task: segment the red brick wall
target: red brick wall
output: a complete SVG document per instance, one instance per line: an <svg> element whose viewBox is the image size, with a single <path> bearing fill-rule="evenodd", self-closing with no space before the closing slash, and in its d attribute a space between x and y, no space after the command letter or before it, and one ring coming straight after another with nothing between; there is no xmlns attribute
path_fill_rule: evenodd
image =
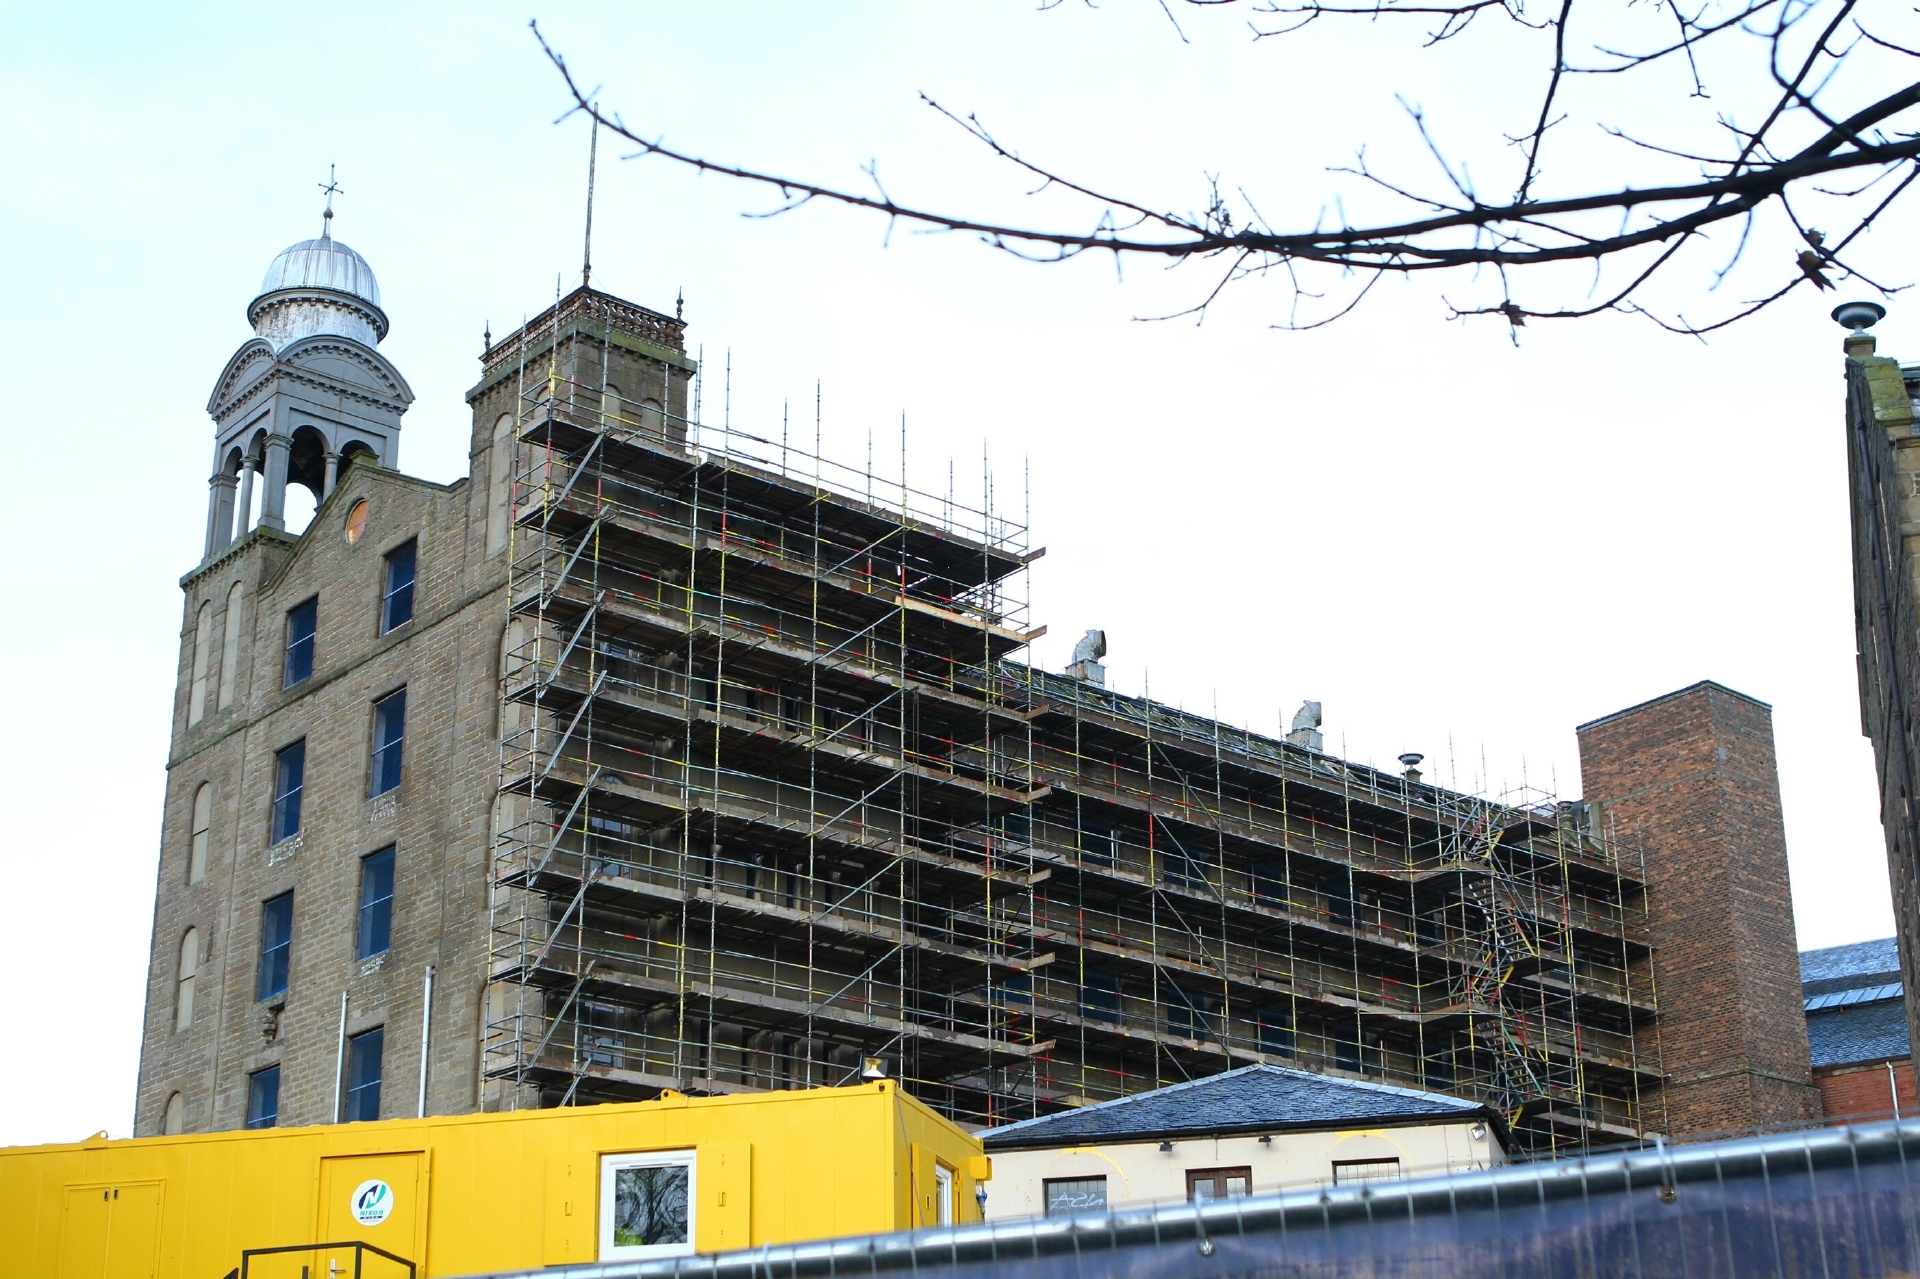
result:
<svg viewBox="0 0 1920 1279"><path fill-rule="evenodd" d="M1708 681L1579 727L1578 731L1585 796L1604 803L1605 818L1624 849L1636 845L1645 856L1668 1130L1678 1138L1819 1118L1821 1094L1812 1085L1769 707Z"/></svg>
<svg viewBox="0 0 1920 1279"><path fill-rule="evenodd" d="M1829 1124L1886 1119L1893 1116L1893 1092L1890 1088L1886 1062L1826 1069L1815 1074ZM1910 1118L1920 1111L1920 1093L1916 1092L1915 1072L1911 1059L1894 1062L1894 1077L1898 1095L1898 1109L1901 1116Z"/></svg>

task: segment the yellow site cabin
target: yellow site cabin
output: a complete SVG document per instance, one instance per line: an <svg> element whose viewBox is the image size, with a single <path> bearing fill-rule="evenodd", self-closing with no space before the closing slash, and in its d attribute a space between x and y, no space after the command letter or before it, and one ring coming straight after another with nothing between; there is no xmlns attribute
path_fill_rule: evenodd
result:
<svg viewBox="0 0 1920 1279"><path fill-rule="evenodd" d="M315 1279L359 1273L369 1279L408 1274L441 1276L579 1262L665 1257L981 1219L976 1193L991 1167L974 1137L885 1080L858 1086L697 1098L674 1094L640 1103L161 1137L0 1149L0 1250L8 1279L220 1279L246 1262L249 1279Z"/></svg>

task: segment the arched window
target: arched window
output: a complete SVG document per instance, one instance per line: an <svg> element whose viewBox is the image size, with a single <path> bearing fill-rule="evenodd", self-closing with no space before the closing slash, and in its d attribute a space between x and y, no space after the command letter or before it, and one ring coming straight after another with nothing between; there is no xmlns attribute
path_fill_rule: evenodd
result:
<svg viewBox="0 0 1920 1279"><path fill-rule="evenodd" d="M510 500L513 475L513 417L509 414L501 414L493 428L488 465L489 486L488 493L487 552L490 557L505 550L508 544Z"/></svg>
<svg viewBox="0 0 1920 1279"><path fill-rule="evenodd" d="M162 1131L163 1135L179 1135L183 1130L183 1104L181 1094L177 1090L169 1096L165 1107Z"/></svg>
<svg viewBox="0 0 1920 1279"><path fill-rule="evenodd" d="M188 928L180 943L176 999L176 1031L186 1030L191 1024L194 1012L195 990L200 956L200 938L196 928Z"/></svg>
<svg viewBox="0 0 1920 1279"><path fill-rule="evenodd" d="M509 623L503 634L500 664L500 673L504 688L527 665L531 655L527 643L527 629L524 621L516 619ZM500 713L500 737L503 742L509 742L519 733L524 723L524 706L519 702L502 699Z"/></svg>
<svg viewBox="0 0 1920 1279"><path fill-rule="evenodd" d="M609 382L604 388L602 396L602 426L618 423L632 425L623 418L624 407L620 388Z"/></svg>
<svg viewBox="0 0 1920 1279"><path fill-rule="evenodd" d="M232 705L237 691L237 671L239 663L244 588L240 582L232 585L227 596L218 698L218 708L223 711Z"/></svg>
<svg viewBox="0 0 1920 1279"><path fill-rule="evenodd" d="M212 625L212 606L209 600L201 604L197 612L194 631L188 718L189 726L199 724L204 714L209 665L213 640Z"/></svg>
<svg viewBox="0 0 1920 1279"><path fill-rule="evenodd" d="M206 874L209 853L211 813L211 783L203 783L196 790L193 803L191 838L187 881L189 885L199 883Z"/></svg>
<svg viewBox="0 0 1920 1279"><path fill-rule="evenodd" d="M663 435L665 423L659 401L649 398L640 404L638 416L641 427L650 434L657 436Z"/></svg>

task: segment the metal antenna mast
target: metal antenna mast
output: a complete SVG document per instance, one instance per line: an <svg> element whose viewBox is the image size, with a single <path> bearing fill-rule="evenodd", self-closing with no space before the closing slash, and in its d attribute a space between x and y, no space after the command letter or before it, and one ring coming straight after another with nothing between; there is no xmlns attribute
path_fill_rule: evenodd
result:
<svg viewBox="0 0 1920 1279"><path fill-rule="evenodd" d="M589 168L584 241L582 282L583 288L590 285L591 263L591 236L599 119L596 114L593 118L591 134Z"/></svg>

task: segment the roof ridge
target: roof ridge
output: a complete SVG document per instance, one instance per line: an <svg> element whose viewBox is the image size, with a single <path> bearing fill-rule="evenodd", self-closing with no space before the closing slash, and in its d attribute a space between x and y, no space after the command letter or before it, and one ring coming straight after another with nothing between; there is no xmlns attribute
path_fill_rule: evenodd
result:
<svg viewBox="0 0 1920 1279"><path fill-rule="evenodd" d="M983 1130L981 1136L991 1135L996 1138L1042 1125L1097 1112L1110 1112L1134 1103L1163 1099L1169 1095L1239 1077L1260 1074L1290 1077L1337 1088L1384 1094L1437 1103L1467 1111L1483 1109L1480 1103L1443 1093L1365 1080L1354 1080L1335 1075L1266 1063L1254 1063L1242 1067L1065 1111L1040 1116Z"/></svg>

